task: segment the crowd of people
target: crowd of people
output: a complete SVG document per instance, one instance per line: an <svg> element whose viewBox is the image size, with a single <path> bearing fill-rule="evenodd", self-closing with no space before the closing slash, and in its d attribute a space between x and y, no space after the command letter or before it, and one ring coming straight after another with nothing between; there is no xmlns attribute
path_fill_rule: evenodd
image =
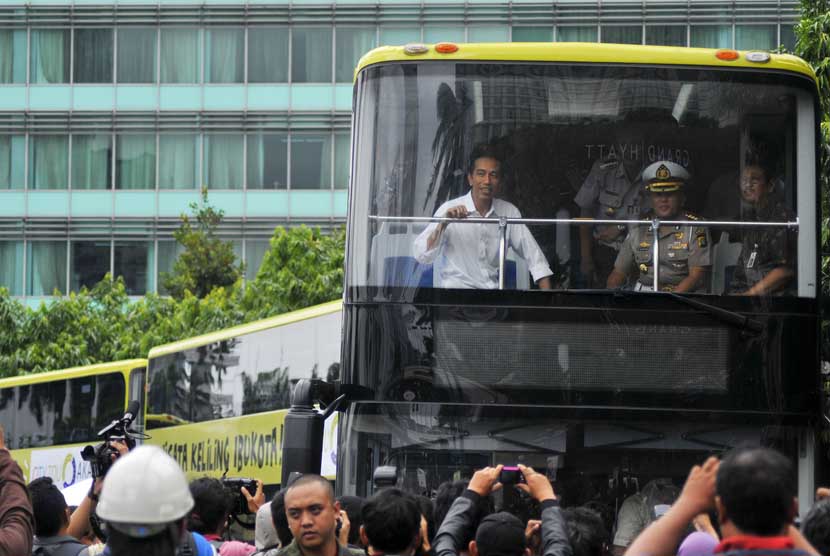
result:
<svg viewBox="0 0 830 556"><path fill-rule="evenodd" d="M57 486L46 476L25 483L20 469L4 445L0 429L0 556L254 556L610 556L620 547L602 517L587 506L562 508L548 476L523 465L509 471L501 465L477 470L468 481L446 482L432 498L417 496L394 487L379 488L368 500L353 496L336 497L332 482L318 475L299 475L266 503L261 482L254 493L243 491L250 513L256 513L255 543L229 539L228 524L238 498L220 480L204 477L189 482L176 461L158 447L144 446L120 451L104 479L95 481L84 502L72 511ZM720 459L713 456L691 469L683 487L658 516L633 536L622 551L626 556L830 556L830 489L818 489L816 505L799 520L794 464L782 454L769 448L748 447L731 450ZM493 494L500 489L530 500L531 512L509 510L505 504L495 512Z"/></svg>

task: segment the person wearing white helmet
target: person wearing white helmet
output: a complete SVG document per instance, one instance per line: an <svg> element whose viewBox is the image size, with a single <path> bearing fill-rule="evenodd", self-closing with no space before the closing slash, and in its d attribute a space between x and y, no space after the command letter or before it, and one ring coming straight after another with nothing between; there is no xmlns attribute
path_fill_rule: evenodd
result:
<svg viewBox="0 0 830 556"><path fill-rule="evenodd" d="M185 545L191 555L212 554L213 550L205 540L187 532L185 528L187 517L194 505L186 477L176 461L159 447L143 445L117 460L106 475L97 510L98 517L105 522L108 535L107 547L104 554L114 556L176 556L178 547Z"/></svg>
<svg viewBox="0 0 830 556"><path fill-rule="evenodd" d="M706 278L711 265L711 242L708 228L694 225L701 218L683 210L685 199L683 191L692 177L681 165L668 161L657 161L643 170L642 178L650 195L652 208L645 218L664 220L676 220L690 221L687 225L660 226L658 236L658 290L678 293L698 291L706 285ZM607 279L607 288L617 288L625 285L629 277L636 277L634 288L639 291L654 291L654 237L652 226L637 226L630 231L621 248L614 265L614 269Z"/></svg>

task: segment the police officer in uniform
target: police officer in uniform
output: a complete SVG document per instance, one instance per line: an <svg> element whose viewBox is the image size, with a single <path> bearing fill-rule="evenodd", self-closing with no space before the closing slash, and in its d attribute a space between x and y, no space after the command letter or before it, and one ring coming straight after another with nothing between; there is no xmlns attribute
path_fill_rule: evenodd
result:
<svg viewBox="0 0 830 556"><path fill-rule="evenodd" d="M574 200L581 210L581 217L607 220L635 220L640 218L641 207L643 203L643 184L640 178L642 163L641 145L634 143L636 150L607 159L599 159L593 166ZM603 284L611 271L626 234L627 225L599 224L594 226L580 226L581 263L580 268L588 286Z"/></svg>
<svg viewBox="0 0 830 556"><path fill-rule="evenodd" d="M742 295L767 295L794 294L793 280L796 249L796 239L794 230L782 227L760 228L739 228L737 234L742 244L742 248L730 288L730 293ZM773 194L774 186L767 168L758 163L750 163L743 169L739 183L741 198L741 215L737 220L761 222L768 221L789 222L795 219L793 212L788 209L783 201Z"/></svg>
<svg viewBox="0 0 830 556"><path fill-rule="evenodd" d="M662 220L689 220L689 225L661 226L659 230L658 253L659 272L658 277L660 290L680 293L702 290L706 285L706 280L711 263L711 241L708 229L694 224L699 217L683 210L685 199L683 190L690 180L690 175L681 165L668 161L658 161L648 166L643 172L642 177L651 200L652 208L644 217ZM629 279L636 277L634 289L653 292L654 280L654 237L652 226L636 226L628 235L621 248L607 282L607 288L617 288L623 286Z"/></svg>

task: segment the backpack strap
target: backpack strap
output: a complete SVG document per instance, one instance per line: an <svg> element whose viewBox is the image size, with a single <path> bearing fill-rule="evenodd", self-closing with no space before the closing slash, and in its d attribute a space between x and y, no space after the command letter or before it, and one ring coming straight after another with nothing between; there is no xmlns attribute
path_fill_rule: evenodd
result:
<svg viewBox="0 0 830 556"><path fill-rule="evenodd" d="M33 550L32 555L35 556L53 556L52 550L45 545L36 546Z"/></svg>
<svg viewBox="0 0 830 556"><path fill-rule="evenodd" d="M191 532L188 531L183 541L179 546L176 551L176 556L196 556L195 551L195 540Z"/></svg>

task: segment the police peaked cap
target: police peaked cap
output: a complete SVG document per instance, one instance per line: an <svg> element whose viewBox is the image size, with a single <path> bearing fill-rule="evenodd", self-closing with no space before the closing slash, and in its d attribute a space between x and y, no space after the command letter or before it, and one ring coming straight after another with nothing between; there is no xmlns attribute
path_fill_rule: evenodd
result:
<svg viewBox="0 0 830 556"><path fill-rule="evenodd" d="M691 178L689 172L682 166L674 162L668 161L657 161L645 168L642 174L642 178L646 185L646 189L650 192L659 192L666 193L680 191Z"/></svg>

